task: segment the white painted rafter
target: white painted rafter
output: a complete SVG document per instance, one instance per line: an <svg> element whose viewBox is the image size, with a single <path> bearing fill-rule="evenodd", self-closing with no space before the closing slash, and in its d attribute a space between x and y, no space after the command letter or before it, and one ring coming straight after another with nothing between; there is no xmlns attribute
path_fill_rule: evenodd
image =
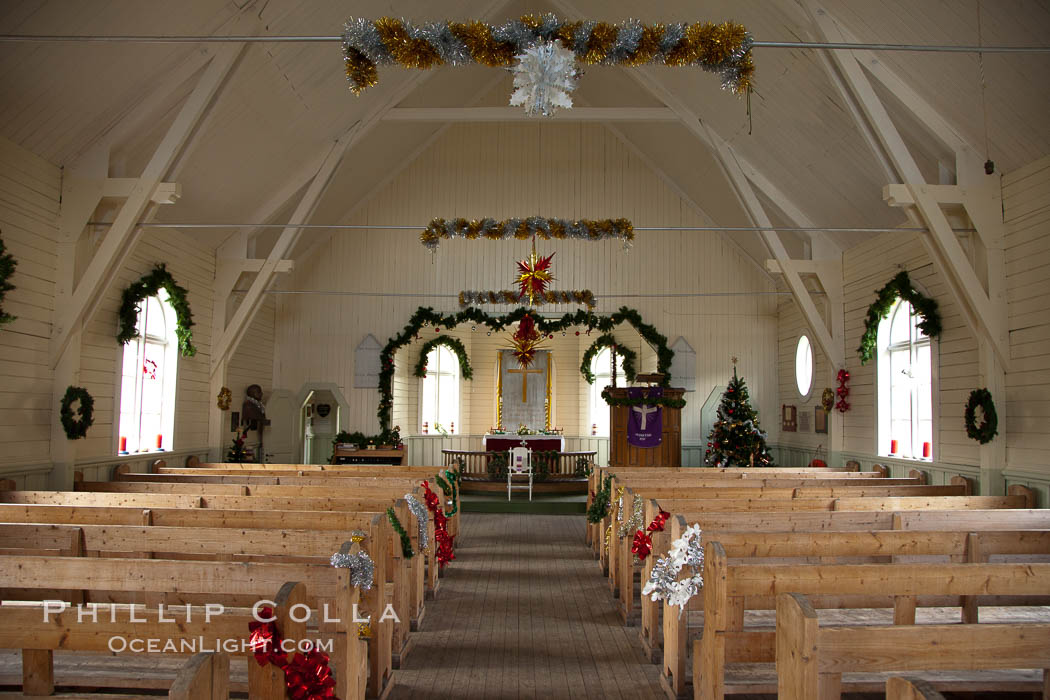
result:
<svg viewBox="0 0 1050 700"><path fill-rule="evenodd" d="M221 48L209 64L193 91L185 102L127 197L102 243L89 264L74 291L71 304L64 310L55 327L51 352L51 367L56 365L73 331L96 305L138 238L141 230L137 224L160 184L217 92L228 76L244 46L233 44Z"/></svg>

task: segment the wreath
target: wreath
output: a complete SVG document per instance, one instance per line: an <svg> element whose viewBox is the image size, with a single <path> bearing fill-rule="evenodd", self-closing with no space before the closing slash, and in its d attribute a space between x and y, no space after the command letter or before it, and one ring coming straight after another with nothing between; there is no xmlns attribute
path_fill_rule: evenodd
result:
<svg viewBox="0 0 1050 700"><path fill-rule="evenodd" d="M465 346L460 340L446 335L439 336L423 344L420 350L420 356L413 373L415 377L426 378L427 358L431 350L438 346L445 346L455 353L459 362L461 376L468 380L472 379L472 370Z"/></svg>
<svg viewBox="0 0 1050 700"><path fill-rule="evenodd" d="M611 348L614 354L620 354L623 358L623 367L627 381L633 382L636 375L636 353L628 348L620 346L612 335L606 333L598 337L585 352L581 363L580 370L588 384L594 384L595 376L591 368L593 359L601 349L606 347Z"/></svg>
<svg viewBox="0 0 1050 700"><path fill-rule="evenodd" d="M970 394L965 410L965 424L968 437L977 441L981 444L985 444L991 441L997 434L997 414L992 396L987 388L974 389ZM976 425L976 408L981 407L983 414L983 420L980 426Z"/></svg>
<svg viewBox="0 0 1050 700"><path fill-rule="evenodd" d="M61 402L60 416L62 424L68 439L73 440L85 437L88 429L93 423L93 399L87 390L81 387L68 386ZM79 407L77 411L78 419L74 418L74 413L71 407L74 401L79 401Z"/></svg>
<svg viewBox="0 0 1050 700"><path fill-rule="evenodd" d="M166 268L165 264L160 263L150 273L132 284L123 291L121 306L118 311L118 330L117 338L120 343L125 344L138 337L136 324L141 302L148 297L155 295L162 287L168 293L168 302L176 313L176 334L178 338L180 354L187 357L195 355L197 349L193 346L191 328L194 324L187 297L187 290L177 284Z"/></svg>
<svg viewBox="0 0 1050 700"><path fill-rule="evenodd" d="M942 328L937 302L914 289L906 271L901 271L881 289L876 292L877 298L868 308L864 331L858 351L862 365L875 356L878 327L881 320L887 318L894 301L899 298L911 304L914 314L921 317L918 327L929 337L933 338L940 334Z"/></svg>
<svg viewBox="0 0 1050 700"><path fill-rule="evenodd" d="M3 299L7 292L15 289L14 285L10 284L8 280L15 270L17 263L11 254L7 253L2 239L0 239L0 303L2 303ZM16 317L4 312L0 307L0 325L13 321Z"/></svg>
<svg viewBox="0 0 1050 700"><path fill-rule="evenodd" d="M232 393L230 388L223 386L217 396L217 407L221 410L225 411L230 409L232 398Z"/></svg>
<svg viewBox="0 0 1050 700"><path fill-rule="evenodd" d="M385 431L391 424L393 397L394 356L399 349L413 341L424 326L432 325L436 328L450 329L467 322L485 325L491 331L499 332L519 321L525 316L534 313L530 308L520 307L506 314L493 316L476 307L470 307L454 314L443 314L429 307L419 307L401 332L389 339L380 356L381 364L379 379L380 398L377 412L380 428ZM535 327L541 333L549 336L576 326L584 326L588 329L608 333L620 324L627 323L634 327L643 340L656 350L657 358L656 372L664 375L663 386L670 386L670 368L674 355L667 343L667 338L658 332L655 327L644 322L638 311L624 307L609 315L596 315L583 309L553 319L535 318Z"/></svg>

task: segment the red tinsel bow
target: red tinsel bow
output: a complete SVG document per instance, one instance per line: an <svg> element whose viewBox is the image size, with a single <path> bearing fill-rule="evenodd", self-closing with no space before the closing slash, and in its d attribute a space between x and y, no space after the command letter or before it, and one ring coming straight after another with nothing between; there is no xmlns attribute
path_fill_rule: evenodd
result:
<svg viewBox="0 0 1050 700"><path fill-rule="evenodd" d="M659 532L664 531L666 522L670 518L671 514L668 512L660 510L658 514L648 526L647 528L648 532Z"/></svg>
<svg viewBox="0 0 1050 700"><path fill-rule="evenodd" d="M637 530L635 534L632 546L632 553L636 554L640 561L644 561L652 550L652 541L649 535L641 530Z"/></svg>
<svg viewBox="0 0 1050 700"><path fill-rule="evenodd" d="M335 682L331 672L329 655L315 649L306 654L298 653L289 661L287 653L281 650L281 638L274 622L261 622L257 620L249 623L249 644L259 665L264 666L271 663L281 669L285 674L285 683L288 690L288 696L294 700L322 700L326 699L339 700L334 692ZM273 608L265 607L258 610L261 618L274 618Z"/></svg>
<svg viewBox="0 0 1050 700"><path fill-rule="evenodd" d="M421 483L425 491L424 497L426 505L434 517L435 525L435 538L437 545L435 554L439 565L443 568L446 563L454 559L453 543L454 538L447 533L447 519L445 515L439 498L429 485L429 481L425 480Z"/></svg>

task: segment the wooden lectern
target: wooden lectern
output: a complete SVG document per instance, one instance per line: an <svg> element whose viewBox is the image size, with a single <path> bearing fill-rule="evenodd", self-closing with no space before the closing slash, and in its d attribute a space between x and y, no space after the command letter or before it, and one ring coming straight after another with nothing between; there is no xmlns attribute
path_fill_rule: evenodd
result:
<svg viewBox="0 0 1050 700"><path fill-rule="evenodd" d="M610 406L611 415L610 430L611 434L609 464L610 468L659 467L681 467L681 409L661 407L663 412L662 438L659 446L651 448L640 448L629 444L627 440L627 426L630 406ZM663 397L679 399L684 396L685 390L681 388L664 388ZM608 388L612 398L628 398L627 388ZM645 382L645 376L639 375L638 379Z"/></svg>

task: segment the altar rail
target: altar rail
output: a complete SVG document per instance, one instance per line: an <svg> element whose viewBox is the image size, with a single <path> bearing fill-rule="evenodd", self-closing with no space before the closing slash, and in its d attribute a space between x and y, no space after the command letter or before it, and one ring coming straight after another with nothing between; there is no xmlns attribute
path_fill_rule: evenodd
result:
<svg viewBox="0 0 1050 700"><path fill-rule="evenodd" d="M507 453L503 451L467 451L442 449L443 463L446 467L456 466L462 461L464 475L475 476L487 476L489 460L493 457L506 458ZM589 470L594 468L597 451L583 451L581 452L557 452L557 468L548 470L551 475L572 476L576 473L577 463L580 458L586 459Z"/></svg>

